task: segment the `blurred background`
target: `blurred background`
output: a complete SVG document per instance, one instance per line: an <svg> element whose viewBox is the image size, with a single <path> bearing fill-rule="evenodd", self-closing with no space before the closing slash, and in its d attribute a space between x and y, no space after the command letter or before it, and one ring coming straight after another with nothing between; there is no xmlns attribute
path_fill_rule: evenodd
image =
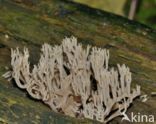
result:
<svg viewBox="0 0 156 124"><path fill-rule="evenodd" d="M132 20L135 20L156 29L156 0L73 0L73 1L88 5L89 6L110 12L126 17Z"/></svg>

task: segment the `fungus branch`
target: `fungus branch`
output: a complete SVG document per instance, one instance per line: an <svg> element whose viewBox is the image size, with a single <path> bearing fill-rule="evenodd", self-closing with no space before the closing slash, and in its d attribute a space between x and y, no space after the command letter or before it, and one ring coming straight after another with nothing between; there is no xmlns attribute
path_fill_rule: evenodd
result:
<svg viewBox="0 0 156 124"><path fill-rule="evenodd" d="M30 65L28 60L29 56L28 48L24 48L23 54L19 49L11 50L11 61L12 71L3 76L7 77L11 76L14 80L19 88L26 89L30 96L36 99L42 100L45 104L49 105L52 110L56 112L61 112L65 114L70 116L82 118L83 117L91 119L95 119L101 122L107 122L111 120L117 116L122 115L121 111L126 111L133 99L139 95L140 95L140 86L137 86L135 89L131 90L131 73L128 67L121 65L117 64L117 69L109 68L108 64L109 60L109 51L105 49L94 47L87 46L85 50L82 45L77 43L77 39L74 37L69 38L65 38L61 45L53 47L47 44L43 44L41 51L42 51L40 59L38 64L34 66L30 73Z"/></svg>

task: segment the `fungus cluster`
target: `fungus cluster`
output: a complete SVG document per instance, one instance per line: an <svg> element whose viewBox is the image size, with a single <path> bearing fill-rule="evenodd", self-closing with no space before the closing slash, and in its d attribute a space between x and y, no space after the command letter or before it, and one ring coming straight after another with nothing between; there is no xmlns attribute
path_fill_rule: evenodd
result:
<svg viewBox="0 0 156 124"><path fill-rule="evenodd" d="M27 48L24 48L24 52L20 52L18 48L11 50L11 61L12 71L10 72L11 76L15 81L18 87L26 90L31 97L41 100L50 107L53 111L62 113L73 117L94 119L98 121L106 123L111 120L117 116L121 115L121 111L126 111L133 99L140 95L140 86L136 86L136 88L131 90L131 73L128 67L124 65L117 64L116 70L112 67L110 69L108 65L109 61L109 50L95 47L88 46L84 49L81 44L77 43L77 39L74 37L70 38L65 38L60 45L51 46L47 44L43 44L41 51L42 51L38 65L34 65L32 69L30 69L29 56L29 52ZM10 73L6 73L4 77L8 77Z"/></svg>

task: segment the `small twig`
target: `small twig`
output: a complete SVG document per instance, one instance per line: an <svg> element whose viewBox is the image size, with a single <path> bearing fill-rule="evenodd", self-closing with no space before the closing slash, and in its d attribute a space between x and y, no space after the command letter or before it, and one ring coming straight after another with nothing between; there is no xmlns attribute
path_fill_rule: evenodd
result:
<svg viewBox="0 0 156 124"><path fill-rule="evenodd" d="M149 98L147 94L140 96L140 98L142 102L146 102L148 99Z"/></svg>
<svg viewBox="0 0 156 124"><path fill-rule="evenodd" d="M139 0L132 0L131 4L128 18L132 20L134 19L134 16L135 14L138 1Z"/></svg>
<svg viewBox="0 0 156 124"><path fill-rule="evenodd" d="M151 96L156 96L156 92L151 92Z"/></svg>

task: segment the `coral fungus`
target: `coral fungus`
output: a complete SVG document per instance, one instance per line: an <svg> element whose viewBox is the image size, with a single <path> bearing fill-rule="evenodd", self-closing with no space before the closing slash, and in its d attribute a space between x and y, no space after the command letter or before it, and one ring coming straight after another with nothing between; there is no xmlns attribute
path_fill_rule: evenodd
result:
<svg viewBox="0 0 156 124"><path fill-rule="evenodd" d="M77 39L74 37L69 38L65 38L61 45L49 46L51 45L45 44L43 45L41 51L42 51L39 63L32 68L32 71L30 71L30 64L28 60L29 56L28 48L24 48L24 52L20 52L18 48L14 50L11 50L11 65L12 67L11 76L15 81L18 87L26 90L29 94L33 98L41 100L51 108L54 112L60 112L73 117L85 118L94 119L101 122L107 122L120 115L122 111L126 111L129 106L132 102L134 98L140 95L140 86L136 86L136 88L131 91L131 74L130 69L126 66L117 64L116 69L109 67L109 51L106 49L88 46L84 49L81 44L77 43ZM9 72L3 76L8 77Z"/></svg>

